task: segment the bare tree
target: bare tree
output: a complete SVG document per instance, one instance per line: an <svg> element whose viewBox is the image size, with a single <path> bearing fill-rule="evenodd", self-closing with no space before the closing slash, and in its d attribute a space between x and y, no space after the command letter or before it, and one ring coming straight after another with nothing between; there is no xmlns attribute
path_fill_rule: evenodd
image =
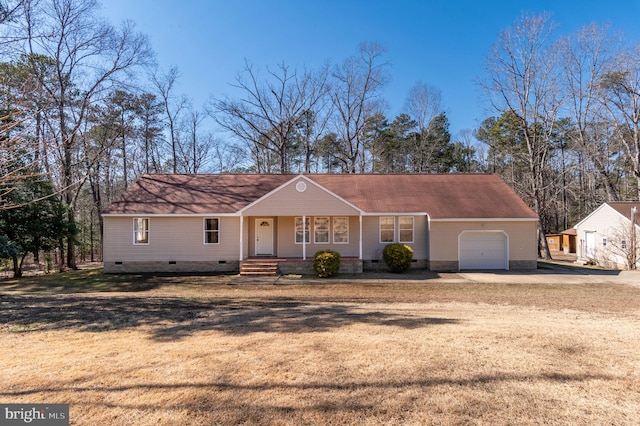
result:
<svg viewBox="0 0 640 426"><path fill-rule="evenodd" d="M435 117L444 112L441 91L435 87L427 83L421 82L417 82L410 90L406 100L404 109L417 123L420 132L424 131Z"/></svg>
<svg viewBox="0 0 640 426"><path fill-rule="evenodd" d="M360 159L360 171L364 170L365 147L364 143L368 119L374 116L382 110L383 101L380 97L381 90L389 79L387 70L389 63L381 61L385 51L382 46L374 43L362 43L359 47L357 54L347 59L341 64L335 67L333 74L334 83L332 89L332 98L336 116L335 130L338 136L337 157L342 163L344 170L350 173L357 173L358 165Z"/></svg>
<svg viewBox="0 0 640 426"><path fill-rule="evenodd" d="M267 79L261 80L258 74L249 63L245 63L245 70L237 77L235 86L242 92L244 98L237 100L227 99L212 99L212 109L211 114L220 126L242 140L250 142L257 159L262 156L261 151L267 155L267 164L257 163L258 171L271 172L271 167L276 166L279 173L291 172L293 161L301 149L310 152L310 140L319 133L316 129L323 119L319 119L321 102L326 92L326 69L316 74L305 71L300 74L284 64L278 65L277 70L267 70ZM277 166L271 163L270 156L275 156L278 161Z"/></svg>
<svg viewBox="0 0 640 426"><path fill-rule="evenodd" d="M181 169L186 173L201 173L207 166L207 162L210 153L213 147L213 136L209 133L203 133L202 125L206 116L197 110L190 109L186 115L181 125L183 129L180 133L184 136L181 140L179 146L179 161L181 165Z"/></svg>
<svg viewBox="0 0 640 426"><path fill-rule="evenodd" d="M146 64L152 56L146 37L135 32L132 24L126 23L117 29L108 24L97 16L99 4L93 0L45 0L37 2L27 0L22 28L27 39L26 52L32 57L43 55L54 60L54 78L44 78L34 66L33 74L41 76L40 83L50 98L55 112L47 117L50 129L55 135L57 141L60 171L60 187L64 193L64 200L70 207L67 220L72 224L76 222L74 205L82 183L86 180L89 173L79 174L80 151L79 135L91 105L105 96L113 85L120 81L134 81L133 76L127 73L138 66ZM74 236L69 236L67 243L67 265L75 269L75 253ZM90 158L89 164L97 160Z"/></svg>
<svg viewBox="0 0 640 426"><path fill-rule="evenodd" d="M163 108L164 118L169 130L169 142L171 150L171 164L173 173L178 173L180 144L179 124L181 115L188 106L189 102L185 96L177 96L175 93L175 86L179 77L179 72L177 67L172 67L165 75L152 74L152 81L158 93Z"/></svg>
<svg viewBox="0 0 640 426"><path fill-rule="evenodd" d="M483 84L489 95L496 110L503 112L511 111L517 119L522 138L526 146L528 170L528 193L533 203L535 211L543 221L545 177L545 170L552 147L551 143L557 116L561 103L559 97L556 54L549 40L555 26L548 14L537 16L524 15L511 27L501 32L496 43L488 56L485 69L487 77ZM543 257L549 259L550 255L541 223L538 227L540 252Z"/></svg>
<svg viewBox="0 0 640 426"><path fill-rule="evenodd" d="M601 27L594 24L581 29L576 33L560 40L559 49L563 74L562 84L566 98L566 110L575 125L575 130L567 133L576 148L580 149L593 164L606 191L607 201L615 201L619 197L614 183L609 159L611 150L608 144L608 131L613 128L605 119L601 99L603 94L600 83L612 66L612 62L620 47L619 39L611 34L608 27Z"/></svg>
<svg viewBox="0 0 640 426"><path fill-rule="evenodd" d="M615 129L618 139L623 145L633 173L637 181L636 199L640 199L640 45L636 45L632 48L616 54L616 61L611 71L602 77L600 86L604 91L603 103L611 118L616 124Z"/></svg>
<svg viewBox="0 0 640 426"><path fill-rule="evenodd" d="M150 93L143 93L136 98L137 114L139 118L140 125L138 130L142 141L142 148L144 159L144 167L141 172L149 174L152 170L157 173L162 168L162 164L159 146L162 134L162 129L160 117L163 111L163 106L154 94Z"/></svg>

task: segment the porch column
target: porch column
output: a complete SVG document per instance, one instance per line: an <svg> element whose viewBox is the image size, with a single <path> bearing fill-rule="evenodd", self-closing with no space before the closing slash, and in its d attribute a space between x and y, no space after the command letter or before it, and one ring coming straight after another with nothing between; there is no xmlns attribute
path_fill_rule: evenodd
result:
<svg viewBox="0 0 640 426"><path fill-rule="evenodd" d="M363 260L363 241L362 237L363 227L363 219L362 212L360 212L359 217L359 260Z"/></svg>
<svg viewBox="0 0 640 426"><path fill-rule="evenodd" d="M243 259L243 215L240 215L240 230L239 235L240 239L239 244L239 260L242 261Z"/></svg>
<svg viewBox="0 0 640 426"><path fill-rule="evenodd" d="M302 219L303 237L302 245L303 253L303 260L306 260L306 216L303 215Z"/></svg>

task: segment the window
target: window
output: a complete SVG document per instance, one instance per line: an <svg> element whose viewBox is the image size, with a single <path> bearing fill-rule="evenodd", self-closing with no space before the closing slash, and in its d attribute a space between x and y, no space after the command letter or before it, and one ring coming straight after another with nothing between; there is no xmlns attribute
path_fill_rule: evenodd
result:
<svg viewBox="0 0 640 426"><path fill-rule="evenodd" d="M134 244L149 244L149 218L133 218L133 224Z"/></svg>
<svg viewBox="0 0 640 426"><path fill-rule="evenodd" d="M333 217L333 242L336 244L345 244L349 243L349 217Z"/></svg>
<svg viewBox="0 0 640 426"><path fill-rule="evenodd" d="M607 244L607 238L603 238L602 240L602 244L604 248Z"/></svg>
<svg viewBox="0 0 640 426"><path fill-rule="evenodd" d="M380 217L380 243L390 243L394 242L395 234L395 217Z"/></svg>
<svg viewBox="0 0 640 426"><path fill-rule="evenodd" d="M411 216L402 216L398 218L399 226L399 243L413 243L414 239L414 218Z"/></svg>
<svg viewBox="0 0 640 426"><path fill-rule="evenodd" d="M627 244L625 240L622 240L621 243L621 249L627 249Z"/></svg>
<svg viewBox="0 0 640 426"><path fill-rule="evenodd" d="M305 218L304 228L303 225L302 217L295 217L295 244L310 243L310 238L309 231L310 221L309 216Z"/></svg>
<svg viewBox="0 0 640 426"><path fill-rule="evenodd" d="M219 244L219 218L204 218L204 244Z"/></svg>
<svg viewBox="0 0 640 426"><path fill-rule="evenodd" d="M314 243L329 243L329 217L314 217Z"/></svg>

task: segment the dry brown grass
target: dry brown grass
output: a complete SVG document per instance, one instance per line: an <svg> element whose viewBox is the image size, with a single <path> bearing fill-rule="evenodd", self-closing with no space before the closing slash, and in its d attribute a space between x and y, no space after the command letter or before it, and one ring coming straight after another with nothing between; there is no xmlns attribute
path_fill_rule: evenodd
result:
<svg viewBox="0 0 640 426"><path fill-rule="evenodd" d="M228 286L224 277L192 278L190 282L168 279L141 292L98 294L22 294L15 288L0 294L0 363L2 370L0 400L7 403L69 403L72 424L170 425L251 424L476 424L488 425L589 424L634 425L640 417L640 288L612 285L521 285L403 282L268 286Z"/></svg>

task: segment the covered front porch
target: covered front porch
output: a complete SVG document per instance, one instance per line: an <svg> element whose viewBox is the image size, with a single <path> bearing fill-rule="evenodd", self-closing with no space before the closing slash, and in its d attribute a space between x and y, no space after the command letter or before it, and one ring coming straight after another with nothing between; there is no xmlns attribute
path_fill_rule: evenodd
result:
<svg viewBox="0 0 640 426"><path fill-rule="evenodd" d="M323 250L332 250L340 253L343 259L359 260L360 265L363 257L362 248L362 216L332 216L328 215L314 216L263 216L240 216L240 262L259 259L277 259L288 265L283 268L298 270L306 269L305 265L312 260L316 252Z"/></svg>

